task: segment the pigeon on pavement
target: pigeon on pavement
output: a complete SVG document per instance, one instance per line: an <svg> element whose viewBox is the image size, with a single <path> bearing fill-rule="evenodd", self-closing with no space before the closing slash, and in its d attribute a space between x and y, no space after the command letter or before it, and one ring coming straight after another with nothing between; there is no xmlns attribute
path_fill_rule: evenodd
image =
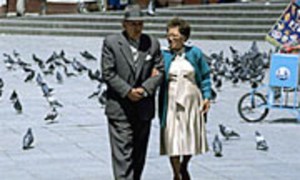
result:
<svg viewBox="0 0 300 180"><path fill-rule="evenodd" d="M69 72L68 68L65 66L63 66L65 75L68 77L77 76L75 73L71 72Z"/></svg>
<svg viewBox="0 0 300 180"><path fill-rule="evenodd" d="M269 148L265 139L261 133L257 131L255 131L256 145L256 149L258 150L267 151L268 149Z"/></svg>
<svg viewBox="0 0 300 180"><path fill-rule="evenodd" d="M32 148L32 145L34 141L34 137L32 131L31 127L30 129L29 127L26 133L23 137L23 147L22 145L23 150L26 150Z"/></svg>
<svg viewBox="0 0 300 180"><path fill-rule="evenodd" d="M229 127L222 125L224 124L219 124L220 131L223 136L224 136L226 140L230 139L232 137L240 137L240 135Z"/></svg>
<svg viewBox="0 0 300 180"><path fill-rule="evenodd" d="M41 86L44 82L44 81L40 73L38 73L36 77L36 81L39 86Z"/></svg>
<svg viewBox="0 0 300 180"><path fill-rule="evenodd" d="M0 78L0 88L1 90L4 86L4 82L2 78Z"/></svg>
<svg viewBox="0 0 300 180"><path fill-rule="evenodd" d="M29 72L29 73L24 80L24 82L32 81L35 75L35 71L33 71Z"/></svg>
<svg viewBox="0 0 300 180"><path fill-rule="evenodd" d="M44 119L46 121L50 121L50 123L53 123L56 118L58 117L58 113L55 107L53 107L51 111L48 113L46 115Z"/></svg>
<svg viewBox="0 0 300 180"><path fill-rule="evenodd" d="M98 69L93 73L91 69L88 69L88 75L91 80L94 81L94 80L99 82L100 83L104 82L103 81L103 79L101 77L101 73Z"/></svg>
<svg viewBox="0 0 300 180"><path fill-rule="evenodd" d="M58 71L56 73L56 79L58 83L62 83L63 82L63 78L62 74Z"/></svg>
<svg viewBox="0 0 300 180"><path fill-rule="evenodd" d="M16 100L17 98L18 100L18 95L16 91L14 89L10 97L10 99L11 102L15 102Z"/></svg>
<svg viewBox="0 0 300 180"><path fill-rule="evenodd" d="M20 57L20 53L18 52L14 49L13 52L14 57L17 57L15 58Z"/></svg>
<svg viewBox="0 0 300 180"><path fill-rule="evenodd" d="M22 105L20 102L20 101L18 98L14 100L16 101L13 102L13 106L16 111L18 114L22 113L23 110Z"/></svg>
<svg viewBox="0 0 300 180"><path fill-rule="evenodd" d="M47 99L48 102L51 107L63 107L63 104L58 101L54 96L48 96Z"/></svg>
<svg viewBox="0 0 300 180"><path fill-rule="evenodd" d="M45 67L45 65L42 59L38 58L34 53L32 56L33 61L37 63L40 69L44 69Z"/></svg>
<svg viewBox="0 0 300 180"><path fill-rule="evenodd" d="M85 50L86 51L80 52L81 56L85 58L87 60L92 60L96 61L98 59L89 52Z"/></svg>
<svg viewBox="0 0 300 180"><path fill-rule="evenodd" d="M104 107L106 103L107 99L107 91L105 90L104 89L98 99L99 104L100 102L101 107Z"/></svg>
<svg viewBox="0 0 300 180"><path fill-rule="evenodd" d="M216 133L214 140L212 144L213 146L214 155L217 157L222 157L222 143L219 139L218 135Z"/></svg>
<svg viewBox="0 0 300 180"><path fill-rule="evenodd" d="M222 79L220 78L218 78L215 83L216 84L214 84L216 89L218 90L216 91L220 91L220 90L222 86Z"/></svg>
<svg viewBox="0 0 300 180"><path fill-rule="evenodd" d="M42 83L41 86L42 91L44 96L46 97L50 96L52 92L54 89L49 87L46 83Z"/></svg>

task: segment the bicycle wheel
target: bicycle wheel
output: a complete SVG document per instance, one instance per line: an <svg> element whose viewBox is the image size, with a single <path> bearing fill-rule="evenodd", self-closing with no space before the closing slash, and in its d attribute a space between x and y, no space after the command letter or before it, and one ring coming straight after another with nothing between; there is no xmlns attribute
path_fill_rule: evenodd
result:
<svg viewBox="0 0 300 180"><path fill-rule="evenodd" d="M267 102L265 98L262 94L258 93L248 93L244 95L243 95L239 101L238 104L238 112L239 114L242 118L243 119L248 122L258 122L263 120L267 115L269 111L269 109L263 106L267 104Z"/></svg>

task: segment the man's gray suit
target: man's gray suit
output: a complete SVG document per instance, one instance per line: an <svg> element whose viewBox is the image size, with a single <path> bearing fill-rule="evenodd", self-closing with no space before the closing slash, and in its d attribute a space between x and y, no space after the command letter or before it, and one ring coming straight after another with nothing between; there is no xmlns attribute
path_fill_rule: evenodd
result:
<svg viewBox="0 0 300 180"><path fill-rule="evenodd" d="M159 42L152 37L144 34L141 35L138 50L138 60L134 61L127 37L125 32L119 34L108 36L104 41L102 52L102 58L101 63L103 80L107 83L107 100L105 112L109 121L109 129L112 154L112 158L114 173L116 179L140 179L145 160L146 152L151 124L151 120L154 116L155 110L155 105L154 98L156 89L161 83L163 79L163 73L164 69ZM130 90L137 87L143 87L148 94L141 100L137 102L131 102L127 96ZM153 72L154 69L158 70L158 74Z"/></svg>

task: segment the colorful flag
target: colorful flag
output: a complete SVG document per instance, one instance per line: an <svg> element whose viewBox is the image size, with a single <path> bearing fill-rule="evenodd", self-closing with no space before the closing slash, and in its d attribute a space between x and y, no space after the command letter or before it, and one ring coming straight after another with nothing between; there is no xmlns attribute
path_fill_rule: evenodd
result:
<svg viewBox="0 0 300 180"><path fill-rule="evenodd" d="M268 33L266 37L266 40L270 42L272 44L276 46L280 46L284 44L299 44L300 42L300 0L292 0L291 2L285 10L272 28Z"/></svg>

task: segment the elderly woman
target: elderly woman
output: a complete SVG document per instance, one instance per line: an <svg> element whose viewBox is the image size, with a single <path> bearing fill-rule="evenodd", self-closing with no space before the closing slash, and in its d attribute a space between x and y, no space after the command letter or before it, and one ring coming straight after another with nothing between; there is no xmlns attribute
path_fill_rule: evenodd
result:
<svg viewBox="0 0 300 180"><path fill-rule="evenodd" d="M174 180L186 180L191 179L188 170L188 164L192 156L197 154L201 154L208 151L208 147L206 135L205 124L203 114L207 112L210 106L211 89L210 74L209 66L205 60L202 52L198 47L185 45L190 35L190 26L185 20L178 18L173 18L168 22L167 29L167 39L169 44L169 48L163 51L163 55L165 63L165 81L160 90L160 103L161 137L161 155L169 155L174 175Z"/></svg>

